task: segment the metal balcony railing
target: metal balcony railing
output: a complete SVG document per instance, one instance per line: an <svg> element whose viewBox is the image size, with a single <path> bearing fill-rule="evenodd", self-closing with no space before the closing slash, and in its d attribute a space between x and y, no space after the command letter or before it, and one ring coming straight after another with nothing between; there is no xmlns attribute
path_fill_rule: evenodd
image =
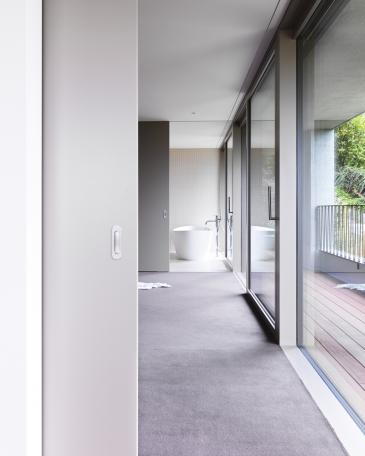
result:
<svg viewBox="0 0 365 456"><path fill-rule="evenodd" d="M365 235L364 231L365 227L365 205L321 205L316 208L316 212L317 246L320 251L362 264L365 264Z"/></svg>

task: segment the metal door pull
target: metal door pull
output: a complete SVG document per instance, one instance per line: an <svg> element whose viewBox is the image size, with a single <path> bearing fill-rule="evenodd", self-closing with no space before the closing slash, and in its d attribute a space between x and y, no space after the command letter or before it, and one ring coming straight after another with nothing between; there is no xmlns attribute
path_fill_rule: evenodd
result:
<svg viewBox="0 0 365 456"><path fill-rule="evenodd" d="M117 225L113 225L111 232L111 247L112 251L111 255L114 260L116 260L120 259L122 255L121 242L122 235L122 231L121 227Z"/></svg>
<svg viewBox="0 0 365 456"><path fill-rule="evenodd" d="M271 186L268 186L268 214L269 220L276 221L274 220L278 220L278 217L272 215L272 190Z"/></svg>

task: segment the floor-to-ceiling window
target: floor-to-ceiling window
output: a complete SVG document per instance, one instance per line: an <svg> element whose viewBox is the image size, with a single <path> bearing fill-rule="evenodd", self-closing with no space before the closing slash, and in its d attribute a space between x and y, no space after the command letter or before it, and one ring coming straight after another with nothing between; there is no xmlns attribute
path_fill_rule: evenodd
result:
<svg viewBox="0 0 365 456"><path fill-rule="evenodd" d="M226 192L226 255L228 260L232 263L233 257L233 192L233 139L231 134L228 140L226 146L226 183L227 187Z"/></svg>
<svg viewBox="0 0 365 456"><path fill-rule="evenodd" d="M276 160L275 137L275 67L273 63L260 82L251 99L250 134L249 180L250 234L250 268L249 287L251 291L263 305L273 320L275 319L276 283L275 275L276 216L275 189L276 185Z"/></svg>
<svg viewBox="0 0 365 456"><path fill-rule="evenodd" d="M245 117L241 125L241 133L240 137L241 141L241 278L245 286L247 286L247 266L248 252L247 254L248 246L248 219L247 196L247 181L248 149L248 136L247 119Z"/></svg>
<svg viewBox="0 0 365 456"><path fill-rule="evenodd" d="M299 115L301 122L299 148L299 275L298 279L300 308L299 343L315 362L334 389L347 403L350 413L361 420L365 420L365 113L365 2L361 0L353 0L344 2L337 1L326 13L321 12L317 22L309 26L299 41L299 74L301 81L299 88Z"/></svg>

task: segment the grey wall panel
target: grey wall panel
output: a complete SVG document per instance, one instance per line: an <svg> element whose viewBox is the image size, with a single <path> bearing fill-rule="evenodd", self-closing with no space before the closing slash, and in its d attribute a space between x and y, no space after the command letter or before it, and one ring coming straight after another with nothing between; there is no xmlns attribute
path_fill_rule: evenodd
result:
<svg viewBox="0 0 365 456"><path fill-rule="evenodd" d="M169 150L169 122L139 122L139 129L139 251L139 271L169 271ZM166 210L166 218L163 217Z"/></svg>
<svg viewBox="0 0 365 456"><path fill-rule="evenodd" d="M137 1L131 0L44 0L44 456L136 456L137 382L136 318L137 312L136 282L137 277ZM122 227L122 258L118 261L111 259L111 228L114 223Z"/></svg>
<svg viewBox="0 0 365 456"><path fill-rule="evenodd" d="M297 145L297 105L296 101L297 81L296 67L297 69L296 42L288 32L283 31L278 35L276 54L278 59L277 68L277 102L279 116L277 125L278 129L276 134L279 157L279 204L279 285L279 343L283 346L296 346L297 342L297 171L297 158L295 153Z"/></svg>

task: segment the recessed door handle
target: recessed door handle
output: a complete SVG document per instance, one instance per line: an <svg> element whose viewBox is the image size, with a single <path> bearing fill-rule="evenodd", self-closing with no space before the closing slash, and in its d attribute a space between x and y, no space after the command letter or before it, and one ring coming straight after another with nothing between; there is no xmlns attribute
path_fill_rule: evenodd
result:
<svg viewBox="0 0 365 456"><path fill-rule="evenodd" d="M279 218L275 216L272 215L272 190L271 186L268 186L268 214L269 220L274 221L279 220Z"/></svg>
<svg viewBox="0 0 365 456"><path fill-rule="evenodd" d="M111 246L112 250L111 255L114 260L117 260L121 258L122 254L121 241L122 243L122 231L121 227L117 225L113 225L111 233Z"/></svg>
<svg viewBox="0 0 365 456"><path fill-rule="evenodd" d="M233 211L231 207L231 198L229 195L228 200L228 214L233 214Z"/></svg>

